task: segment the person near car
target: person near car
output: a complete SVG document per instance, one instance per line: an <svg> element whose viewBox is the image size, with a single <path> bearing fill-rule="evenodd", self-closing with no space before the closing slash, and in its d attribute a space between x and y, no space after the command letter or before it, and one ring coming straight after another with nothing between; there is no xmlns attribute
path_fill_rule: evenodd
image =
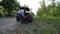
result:
<svg viewBox="0 0 60 34"><path fill-rule="evenodd" d="M21 9L17 12L21 15L19 16L24 16L24 9Z"/></svg>
<svg viewBox="0 0 60 34"><path fill-rule="evenodd" d="M29 11L29 7L26 5L25 4L22 8L21 6L18 12L21 16L24 16L26 13L26 11Z"/></svg>

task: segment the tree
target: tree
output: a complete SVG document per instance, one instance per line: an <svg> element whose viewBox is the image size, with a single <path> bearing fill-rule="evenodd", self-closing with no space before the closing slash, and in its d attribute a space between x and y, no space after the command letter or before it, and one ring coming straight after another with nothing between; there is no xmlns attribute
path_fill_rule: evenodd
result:
<svg viewBox="0 0 60 34"><path fill-rule="evenodd" d="M16 2L15 0L14 6L14 10L16 10L16 11L20 9L20 7L19 2Z"/></svg>
<svg viewBox="0 0 60 34"><path fill-rule="evenodd" d="M2 2L0 2L0 7L2 4Z"/></svg>
<svg viewBox="0 0 60 34"><path fill-rule="evenodd" d="M37 14L38 16L42 16L47 13L47 6L46 8L45 0L42 0L41 7L40 9L39 7Z"/></svg>
<svg viewBox="0 0 60 34"><path fill-rule="evenodd" d="M45 0L42 0L41 8L38 9L37 15L40 16L51 16L56 17L60 17L60 2L55 2L55 0L51 0L52 3L46 7L45 2Z"/></svg>
<svg viewBox="0 0 60 34"><path fill-rule="evenodd" d="M50 15L54 17L60 16L59 13L60 15L60 9L59 11L60 7L60 2L55 2L55 0L53 0L51 4L49 5L48 5L47 9L48 7L49 15Z"/></svg>
<svg viewBox="0 0 60 34"><path fill-rule="evenodd" d="M41 16L45 13L42 11L45 11L41 8L39 8L37 14L39 16Z"/></svg>
<svg viewBox="0 0 60 34"><path fill-rule="evenodd" d="M2 0L4 11L2 12L9 14L7 15L11 15L11 14L15 8L16 9L18 6L20 8L19 4L14 0Z"/></svg>
<svg viewBox="0 0 60 34"><path fill-rule="evenodd" d="M60 4L57 4L56 9L55 7L55 11L52 11L53 15L53 16L58 17L60 16Z"/></svg>
<svg viewBox="0 0 60 34"><path fill-rule="evenodd" d="M51 0L52 4L52 7L55 8L56 7L55 3L56 5L55 0Z"/></svg>
<svg viewBox="0 0 60 34"><path fill-rule="evenodd" d="M45 0L42 0L42 4L41 7L44 11L45 14L47 12L46 3L45 5Z"/></svg>

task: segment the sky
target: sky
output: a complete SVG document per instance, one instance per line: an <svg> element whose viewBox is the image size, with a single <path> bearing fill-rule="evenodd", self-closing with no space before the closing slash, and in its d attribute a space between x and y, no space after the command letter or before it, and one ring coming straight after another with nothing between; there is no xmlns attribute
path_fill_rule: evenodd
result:
<svg viewBox="0 0 60 34"><path fill-rule="evenodd" d="M37 8L40 7L39 2L39 0L38 1L36 0L17 0L21 3L19 4L23 6L24 5L28 5L29 7L30 8L31 8L33 13L36 14Z"/></svg>
<svg viewBox="0 0 60 34"><path fill-rule="evenodd" d="M41 4L39 3L43 0L17 0L21 6L26 5L30 6L28 7L31 8L33 13L36 15L36 13ZM52 1L46 0L45 0L46 6L50 4L51 2ZM60 0L58 0L58 1L59 1Z"/></svg>
<svg viewBox="0 0 60 34"><path fill-rule="evenodd" d="M0 0L1 1L3 0Z"/></svg>

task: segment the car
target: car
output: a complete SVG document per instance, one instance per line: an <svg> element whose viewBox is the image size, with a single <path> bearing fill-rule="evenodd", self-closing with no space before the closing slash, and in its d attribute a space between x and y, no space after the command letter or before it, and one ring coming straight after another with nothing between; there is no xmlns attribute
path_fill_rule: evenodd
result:
<svg viewBox="0 0 60 34"><path fill-rule="evenodd" d="M18 13L16 13L16 21L18 22L27 23L31 23L33 21L33 17L31 13L25 13L24 16L22 16Z"/></svg>

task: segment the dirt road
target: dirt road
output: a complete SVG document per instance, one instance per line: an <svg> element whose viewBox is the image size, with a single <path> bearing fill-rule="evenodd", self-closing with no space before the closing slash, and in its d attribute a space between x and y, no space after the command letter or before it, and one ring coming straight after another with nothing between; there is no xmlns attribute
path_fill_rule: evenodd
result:
<svg viewBox="0 0 60 34"><path fill-rule="evenodd" d="M33 24L32 23L28 24L23 24L19 22L18 21L17 23L15 18L0 18L0 32L4 34L22 34L27 32L27 34L31 34L31 30L32 30L36 27L32 26Z"/></svg>

